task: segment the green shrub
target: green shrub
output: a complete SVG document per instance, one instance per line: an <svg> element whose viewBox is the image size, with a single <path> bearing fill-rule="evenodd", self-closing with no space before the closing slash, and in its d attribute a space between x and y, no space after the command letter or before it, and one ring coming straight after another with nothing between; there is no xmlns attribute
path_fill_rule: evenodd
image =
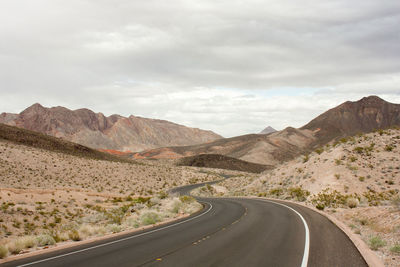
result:
<svg viewBox="0 0 400 267"><path fill-rule="evenodd" d="M325 151L324 150L322 147L317 149L316 148L315 152L320 155L321 154Z"/></svg>
<svg viewBox="0 0 400 267"><path fill-rule="evenodd" d="M283 194L283 189L281 188L273 188L275 189L271 189L269 192L270 196L271 195L279 196Z"/></svg>
<svg viewBox="0 0 400 267"><path fill-rule="evenodd" d="M324 210L325 206L321 203L318 203L316 206L317 209L320 210Z"/></svg>
<svg viewBox="0 0 400 267"><path fill-rule="evenodd" d="M8 253L8 250L6 246L2 245L0 245L0 259L2 259L6 257L7 257Z"/></svg>
<svg viewBox="0 0 400 267"><path fill-rule="evenodd" d="M360 176L359 179L359 181L363 182L364 180L365 182L365 177L364 176Z"/></svg>
<svg viewBox="0 0 400 267"><path fill-rule="evenodd" d="M147 225L154 224L160 221L160 218L158 214L154 212L146 212L148 213L144 213L141 217L141 220L143 225Z"/></svg>
<svg viewBox="0 0 400 267"><path fill-rule="evenodd" d="M179 198L181 202L186 203L190 203L195 201L195 198L192 197L187 195L182 195L184 196L180 196Z"/></svg>
<svg viewBox="0 0 400 267"><path fill-rule="evenodd" d="M309 159L309 155L305 155L303 158L303 163L306 163Z"/></svg>
<svg viewBox="0 0 400 267"><path fill-rule="evenodd" d="M386 242L379 237L377 236L372 236L369 240L369 247L373 250L377 250L382 247L386 245Z"/></svg>
<svg viewBox="0 0 400 267"><path fill-rule="evenodd" d="M393 146L389 145L386 145L385 147L385 151L389 151L389 152L393 150Z"/></svg>
<svg viewBox="0 0 400 267"><path fill-rule="evenodd" d="M360 154L362 154L364 150L364 148L362 147L358 147L360 146L356 147L355 146L354 151Z"/></svg>
<svg viewBox="0 0 400 267"><path fill-rule="evenodd" d="M390 248L390 251L394 253L400 254L400 244L398 243L396 244Z"/></svg>
<svg viewBox="0 0 400 267"><path fill-rule="evenodd" d="M39 246L54 245L56 243L55 239L51 236L47 234L43 234L43 235L36 236L36 242L37 246Z"/></svg>
<svg viewBox="0 0 400 267"><path fill-rule="evenodd" d="M293 188L289 188L288 191L291 197L297 199L299 201L305 201L310 194L310 192L306 190L304 190L300 187L291 187Z"/></svg>

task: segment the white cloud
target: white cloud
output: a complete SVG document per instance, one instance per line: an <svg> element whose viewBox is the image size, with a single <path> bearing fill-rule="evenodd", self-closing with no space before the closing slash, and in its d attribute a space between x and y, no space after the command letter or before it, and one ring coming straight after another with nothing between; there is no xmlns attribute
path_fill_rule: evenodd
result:
<svg viewBox="0 0 400 267"><path fill-rule="evenodd" d="M400 60L398 26L400 22L400 3L396 0L323 1L319 0L285 1L248 0L244 1L200 1L190 0L168 1L155 0L139 1L73 0L69 1L51 0L7 0L0 3L0 94L1 111L18 112L36 101L48 106L63 105L73 108L87 107L107 114L118 113L125 115L132 114L166 119L196 127L211 129L226 136L257 132L269 124L276 128L283 128L289 125L298 127L327 109L347 100L355 100L366 95L377 94L392 102L399 102Z"/></svg>

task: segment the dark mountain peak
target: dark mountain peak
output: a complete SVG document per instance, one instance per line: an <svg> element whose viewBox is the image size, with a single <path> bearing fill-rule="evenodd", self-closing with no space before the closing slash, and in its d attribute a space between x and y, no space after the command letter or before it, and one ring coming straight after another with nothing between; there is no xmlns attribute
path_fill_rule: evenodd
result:
<svg viewBox="0 0 400 267"><path fill-rule="evenodd" d="M276 130L270 126L268 126L258 134L268 134L278 131Z"/></svg>
<svg viewBox="0 0 400 267"><path fill-rule="evenodd" d="M368 96L354 102L348 101L338 106L327 111L311 121L306 125L301 128L316 131L316 135L323 144L338 137L349 136L359 133L372 131L375 129L381 129L400 125L400 105L390 103L376 96Z"/></svg>

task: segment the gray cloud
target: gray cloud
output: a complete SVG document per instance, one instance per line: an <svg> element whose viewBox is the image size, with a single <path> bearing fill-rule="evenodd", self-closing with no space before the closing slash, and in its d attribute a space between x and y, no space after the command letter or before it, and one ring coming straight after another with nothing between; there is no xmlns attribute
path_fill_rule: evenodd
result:
<svg viewBox="0 0 400 267"><path fill-rule="evenodd" d="M398 26L400 22L400 4L397 0L329 1L312 0L296 1L196 1L192 0L172 1L130 1L126 0L110 1L7 0L0 3L0 102L3 110L16 112L36 101L49 105L65 105L72 108L87 107L107 113L133 114L167 119L192 126L211 129L228 136L261 130L267 123L280 129L288 125L299 126L324 110L350 98L354 100L368 94L378 94L390 101L399 97L400 61ZM292 114L296 109L296 119Z"/></svg>

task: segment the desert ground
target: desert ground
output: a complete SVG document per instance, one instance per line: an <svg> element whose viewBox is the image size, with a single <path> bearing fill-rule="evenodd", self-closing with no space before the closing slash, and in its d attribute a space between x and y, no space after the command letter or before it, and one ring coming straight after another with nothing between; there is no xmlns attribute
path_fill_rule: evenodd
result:
<svg viewBox="0 0 400 267"><path fill-rule="evenodd" d="M0 258L38 249L61 242L76 241L148 225L193 213L202 207L191 197L177 197L168 195L167 190L175 186L221 179L217 172L188 167L176 167L168 163L153 161L126 163L84 158L22 145L6 141L0 141Z"/></svg>

